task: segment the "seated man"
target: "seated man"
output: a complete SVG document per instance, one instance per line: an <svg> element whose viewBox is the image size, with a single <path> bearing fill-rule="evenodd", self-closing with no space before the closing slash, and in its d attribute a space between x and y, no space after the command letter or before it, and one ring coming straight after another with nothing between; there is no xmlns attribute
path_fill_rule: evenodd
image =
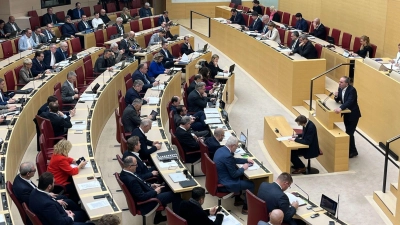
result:
<svg viewBox="0 0 400 225"><path fill-rule="evenodd" d="M37 46L37 45L32 38L32 31L29 27L28 29L26 29L25 33L19 40L18 44L18 48L19 52L22 52L26 50L31 50L35 47Z"/></svg>
<svg viewBox="0 0 400 225"><path fill-rule="evenodd" d="M188 152L199 151L200 147L198 141L198 137L190 132L191 120L192 119L188 116L183 116L180 122L180 126L176 128L175 135L180 144L183 149L184 152ZM186 162L184 163L193 163L199 160L201 157L200 153L198 153L194 154L186 155Z"/></svg>
<svg viewBox="0 0 400 225"><path fill-rule="evenodd" d="M39 75L37 74L50 73L50 69L54 68L53 67L45 64L43 63L44 57L44 53L40 51L36 51L38 52L35 52L35 57L32 61L32 67L31 69L32 75L35 77Z"/></svg>
<svg viewBox="0 0 400 225"><path fill-rule="evenodd" d="M154 33L151 37L149 42L148 47L155 45L160 44L163 42L167 42L167 41L164 37L166 33L163 29L162 31L160 31L156 33Z"/></svg>
<svg viewBox="0 0 400 225"><path fill-rule="evenodd" d="M191 124L190 128L193 129L195 135L199 137L203 137L207 135L208 135L208 127L205 123L204 121L206 117L203 111L200 111L196 113L191 116L187 114L188 112L185 106L177 106L176 108L176 112L174 116L174 120L176 128L177 127L179 127L181 121L184 116L190 116L191 120Z"/></svg>
<svg viewBox="0 0 400 225"><path fill-rule="evenodd" d="M65 60L69 57L68 49L68 45L65 41L61 41L63 42L60 42L60 46L56 51L55 53L56 63L58 63Z"/></svg>
<svg viewBox="0 0 400 225"><path fill-rule="evenodd" d="M39 27L35 27L34 33L33 31L32 33L32 38L33 40L36 44L37 45L41 44L46 43L48 42L47 37L42 33L41 32L41 28Z"/></svg>
<svg viewBox="0 0 400 225"><path fill-rule="evenodd" d="M124 32L125 34L123 23L122 25L123 19L120 17L119 16L116 20L116 23L112 25L115 26L117 29L117 33L119 36L123 36Z"/></svg>
<svg viewBox="0 0 400 225"><path fill-rule="evenodd" d="M118 43L114 42L110 45L111 57L108 58L109 62L110 65L114 65L120 62L124 55L125 50L121 49L120 51L119 48Z"/></svg>
<svg viewBox="0 0 400 225"><path fill-rule="evenodd" d="M44 65L53 67L56 63L56 54L57 48L56 44L50 44L49 49L50 50L46 50L42 53L44 53L44 58L42 62Z"/></svg>
<svg viewBox="0 0 400 225"><path fill-rule="evenodd" d="M297 48L299 47L300 41L299 37L299 33L298 31L294 31L290 33L292 41L290 45L291 46L287 46L293 51Z"/></svg>
<svg viewBox="0 0 400 225"><path fill-rule="evenodd" d="M300 43L298 48L294 49L290 54L298 53L299 54L304 57L308 59L315 59L318 57L316 48L315 47L308 39L307 34L302 34L299 39L301 43Z"/></svg>
<svg viewBox="0 0 400 225"><path fill-rule="evenodd" d="M184 42L181 46L181 55L185 54L188 55L194 52L193 48L192 47L189 42L189 36L185 36L184 38Z"/></svg>
<svg viewBox="0 0 400 225"><path fill-rule="evenodd" d="M244 171L248 169L250 163L254 163L252 159L233 158L235 157L233 155L236 150L238 146L238 139L232 135L228 139L224 147L222 147L216 151L213 161L215 162L217 170L218 176L218 183L224 185L228 192L233 192L237 193L247 189L252 192L254 192L254 182L247 180L241 180L241 178L244 174ZM243 202L239 195L236 195L234 205L237 206L243 204L242 214L247 215L247 205L246 201ZM242 168L237 168L236 164L243 164Z"/></svg>
<svg viewBox="0 0 400 225"><path fill-rule="evenodd" d="M144 85L143 86L141 91L145 94L148 88L157 87L155 86L159 85L159 81L155 81L154 79L150 79L147 74L148 68L147 63L140 63L138 68L132 75L132 79L133 81L140 80L142 81Z"/></svg>
<svg viewBox="0 0 400 225"><path fill-rule="evenodd" d="M151 129L152 125L152 121L149 119L143 119L140 124L140 126L132 131L131 136L135 136L139 137L140 142L140 146L141 148L139 152L139 155L142 160L146 160L150 159L150 154L160 149L161 149L161 142L157 141L152 141L148 140L145 134L149 132ZM148 146L152 146L149 149Z"/></svg>
<svg viewBox="0 0 400 225"><path fill-rule="evenodd" d="M144 5L144 7L140 8L139 13L140 18L148 17L152 16L152 12L150 6L150 5L147 1Z"/></svg>
<svg viewBox="0 0 400 225"><path fill-rule="evenodd" d="M99 18L102 19L102 20L104 23L105 24L109 23L111 21L106 13L107 12L103 9L101 9L100 12Z"/></svg>
<svg viewBox="0 0 400 225"><path fill-rule="evenodd" d="M127 141L127 149L124 153L122 158L124 161L127 157L131 156L135 158L137 162L136 173L141 179L146 180L153 177L158 177L159 173L155 167L148 167L145 162L143 162L139 155L139 151L141 150L141 145L139 139L139 137L135 136L131 136Z"/></svg>
<svg viewBox="0 0 400 225"><path fill-rule="evenodd" d="M272 183L264 182L260 185L257 196L261 199L266 202L267 209L267 213L271 213L274 209L281 209L284 215L283 222L292 225L296 225L296 221L292 218L296 213L296 211L299 206L297 201L290 203L288 196L284 192L290 187L293 182L291 175L285 172L280 174L276 180L276 181Z"/></svg>
<svg viewBox="0 0 400 225"><path fill-rule="evenodd" d="M251 25L247 28L246 26L245 30L256 31L254 32L262 33L263 29L263 25L261 20L258 16L258 13L255 11L253 11L252 14L252 19L254 20L252 24L249 24Z"/></svg>
<svg viewBox="0 0 400 225"><path fill-rule="evenodd" d="M170 30L170 26L171 25L167 24L164 29L166 33L164 37L165 38L169 41L171 41L176 40L176 39L179 35L176 34L174 35L173 36Z"/></svg>
<svg viewBox="0 0 400 225"><path fill-rule="evenodd" d="M216 212L217 206L212 207L211 209L203 210L202 206L205 200L205 190L202 186L193 188L191 198L188 200L182 201L180 205L180 209L178 215L182 217L182 218L186 220L188 225L195 225L193 224L200 225L221 225L223 221L224 215L222 212ZM214 221L209 218L210 215L214 215L217 217Z"/></svg>
<svg viewBox="0 0 400 225"><path fill-rule="evenodd" d="M162 63L163 63L165 68L169 69L169 68L173 67L175 62L180 62L178 61L182 58L181 57L177 58L173 58L175 57L169 52L168 47L169 46L168 42L162 42L162 49L158 52L164 56L163 59Z"/></svg>
<svg viewBox="0 0 400 225"><path fill-rule="evenodd" d="M161 25L164 21L166 24L170 23L170 20L168 16L168 11L163 11L163 13L159 18L158 22L158 26L162 26Z"/></svg>
<svg viewBox="0 0 400 225"><path fill-rule="evenodd" d="M97 12L94 13L95 17L92 19L91 24L92 22L92 27L95 29L104 28L105 23L106 24L100 17L99 13Z"/></svg>
<svg viewBox="0 0 400 225"><path fill-rule="evenodd" d="M201 74L198 74L194 76L194 79L192 83L191 82L187 89L187 95L188 95L193 91L195 90L196 85L202 82L203 82L203 78Z"/></svg>
<svg viewBox="0 0 400 225"><path fill-rule="evenodd" d="M42 29L42 33L46 36L47 42L50 42L52 38L54 38L56 36L54 30L53 31L53 26L50 22L49 24L47 24L45 29Z"/></svg>
<svg viewBox="0 0 400 225"><path fill-rule="evenodd" d="M79 93L78 89L74 87L74 83L76 82L76 76L75 72L71 71L67 73L67 79L63 84L61 90L61 95L63 103L69 103L76 104L78 99L79 99Z"/></svg>
<svg viewBox="0 0 400 225"><path fill-rule="evenodd" d="M80 32L84 31L88 29L92 29L92 27L90 23L89 24L88 19L86 15L82 15L82 19L78 24L78 31Z"/></svg>
<svg viewBox="0 0 400 225"><path fill-rule="evenodd" d="M126 92L125 99L126 106L131 105L134 99L139 99L143 100L143 105L147 104L147 98L142 98L139 93L140 93L143 87L144 83L140 80L135 80L133 83L133 87L131 88Z"/></svg>
<svg viewBox="0 0 400 225"><path fill-rule="evenodd" d="M269 215L270 221L267 223L263 221L259 221L257 225L281 225L283 221L284 215L282 211L283 210L278 209L274 209Z"/></svg>
<svg viewBox="0 0 400 225"><path fill-rule="evenodd" d="M56 24L63 21L61 21L61 20L57 18L57 16L53 13L53 9L54 8L50 7L48 8L47 9L47 13L43 15L42 20L42 24L46 25L49 24Z"/></svg>
<svg viewBox="0 0 400 225"><path fill-rule="evenodd" d="M123 36L123 38L120 43L120 49L123 50L124 50L124 56L129 57L133 57L135 53L141 50L140 46L139 45L135 39L135 32L133 31L128 32L130 33L125 33Z"/></svg>
<svg viewBox="0 0 400 225"><path fill-rule="evenodd" d="M215 152L220 148L224 146L219 143L224 139L225 130L221 128L218 128L214 130L214 135L206 139L204 143L205 143L208 148L209 152L210 159L213 159Z"/></svg>
<svg viewBox="0 0 400 225"><path fill-rule="evenodd" d="M158 184L150 184L146 182L142 179L136 174L137 164L137 159L131 156L129 156L124 159L124 167L120 174L121 181L125 184L132 196L136 202L140 202L145 201L151 198L156 198L160 200L164 207L168 204L172 202L172 206L175 213L178 213L179 207L181 200L180 194L175 194L167 188ZM151 202L144 204L137 206L140 210L143 215L147 214L157 206L157 202ZM157 224L166 220L166 216L162 216L161 211L157 211L153 223Z"/></svg>
<svg viewBox="0 0 400 225"><path fill-rule="evenodd" d="M84 11L81 7L81 3L79 2L78 2L75 4L76 8L72 10L72 20L81 19L82 16L85 15Z"/></svg>
<svg viewBox="0 0 400 225"><path fill-rule="evenodd" d="M65 22L63 26L62 27L62 35L66 37L74 38L76 33L78 33L78 31L75 25L71 20L71 18L70 16L66 16L65 18Z"/></svg>
<svg viewBox="0 0 400 225"><path fill-rule="evenodd" d="M71 119L69 116L65 115L60 111L59 110L59 106L57 102L50 102L49 105L49 112L45 112L40 115L42 117L46 119L50 120L51 123L53 128L54 136L57 137L68 133L68 129L72 127L72 124L70 120Z"/></svg>
<svg viewBox="0 0 400 225"><path fill-rule="evenodd" d="M177 107L180 106L180 97L178 96L173 96L171 99L171 103L170 110L175 112L173 113L175 114L177 113L176 110Z"/></svg>
<svg viewBox="0 0 400 225"><path fill-rule="evenodd" d="M188 107L190 112L193 112L204 111L204 108L206 108L209 101L215 101L215 98L208 98L207 95L206 91L205 84L206 83L202 82L197 84L196 85L195 91L193 91L189 94L187 102L188 102Z"/></svg>
<svg viewBox="0 0 400 225"><path fill-rule="evenodd" d="M232 9L231 10L231 14L232 14L231 18L227 21L229 24L233 24L246 25L246 23L243 17L243 15L234 8Z"/></svg>
<svg viewBox="0 0 400 225"><path fill-rule="evenodd" d="M296 13L295 15L297 22L296 20L296 24L294 28L298 30L301 30L303 32L308 32L308 25L306 20L302 18L302 14L300 13Z"/></svg>
<svg viewBox="0 0 400 225"><path fill-rule="evenodd" d="M17 31L18 34L22 33L21 32L21 30L15 22L15 17L13 16L9 16L9 20L4 26L4 32L5 34L10 33Z"/></svg>
<svg viewBox="0 0 400 225"><path fill-rule="evenodd" d="M84 211L74 211L66 210L56 201L52 198L49 194L54 187L54 176L49 172L44 172L39 178L38 188L32 190L29 199L29 203L28 208L36 215L43 225L50 225L54 224L61 225L95 225L92 223L84 223L89 219Z"/></svg>
<svg viewBox="0 0 400 225"><path fill-rule="evenodd" d="M140 112L142 104L142 100L140 99L134 99L132 103L133 104L128 105L123 112L122 119L122 123L124 127L124 131L127 132L131 132L139 126L141 122L140 116Z"/></svg>
<svg viewBox="0 0 400 225"><path fill-rule="evenodd" d="M4 79L2 78L0 78L0 105L8 105L10 103L14 103L16 99L8 97L4 95L3 90L3 89L6 85Z"/></svg>
<svg viewBox="0 0 400 225"><path fill-rule="evenodd" d="M109 59L112 55L112 54L111 50L107 49L105 49L103 55L97 58L96 63L95 61L94 72L97 73L102 73L106 71L111 71L113 70L112 66L112 61L109 60Z"/></svg>
<svg viewBox="0 0 400 225"><path fill-rule="evenodd" d="M316 127L313 122L307 119L304 115L299 115L295 120L299 126L303 126L303 133L289 140L309 146L310 147L306 149L299 149L296 151L292 151L291 156L291 162L293 163L293 167L295 170L291 174L298 174L306 172L305 164L298 157L302 155L306 159L314 158L318 156L320 152L319 149L318 139Z"/></svg>
<svg viewBox="0 0 400 225"><path fill-rule="evenodd" d="M263 27L261 32L259 32L263 35L265 34L269 31L268 28L268 24L270 21L270 19L268 15L263 15L261 19L263 24Z"/></svg>
<svg viewBox="0 0 400 225"><path fill-rule="evenodd" d="M309 34L314 36L320 39L325 40L326 40L326 35L327 37L325 26L321 23L319 18L315 18L313 22L312 23L313 28L314 26L314 30L311 32Z"/></svg>

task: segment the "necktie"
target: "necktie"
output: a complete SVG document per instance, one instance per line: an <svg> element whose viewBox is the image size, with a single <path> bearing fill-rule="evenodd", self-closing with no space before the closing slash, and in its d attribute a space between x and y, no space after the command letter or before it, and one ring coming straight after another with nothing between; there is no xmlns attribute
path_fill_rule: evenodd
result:
<svg viewBox="0 0 400 225"><path fill-rule="evenodd" d="M47 34L49 39L52 39L52 37L49 31L46 30Z"/></svg>
<svg viewBox="0 0 400 225"><path fill-rule="evenodd" d="M3 94L0 90L0 94L1 102L4 102L3 95Z"/></svg>
<svg viewBox="0 0 400 225"><path fill-rule="evenodd" d="M135 174L133 175L137 178L149 187L151 187L151 185L145 181L140 178L140 177Z"/></svg>
<svg viewBox="0 0 400 225"><path fill-rule="evenodd" d="M78 11L79 18L81 18L81 13L79 8Z"/></svg>
<svg viewBox="0 0 400 225"><path fill-rule="evenodd" d="M149 84L150 83L149 80L148 80L146 75L142 73L143 76L146 82L146 84Z"/></svg>
<svg viewBox="0 0 400 225"><path fill-rule="evenodd" d="M86 21L84 21L85 28L88 28L88 25Z"/></svg>
<svg viewBox="0 0 400 225"><path fill-rule="evenodd" d="M263 31L263 33L266 33L267 27L265 24Z"/></svg>

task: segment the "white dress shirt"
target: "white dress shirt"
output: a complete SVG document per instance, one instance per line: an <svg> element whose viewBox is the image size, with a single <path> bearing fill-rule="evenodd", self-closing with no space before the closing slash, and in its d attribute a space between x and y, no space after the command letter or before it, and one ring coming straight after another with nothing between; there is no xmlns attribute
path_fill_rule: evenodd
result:
<svg viewBox="0 0 400 225"><path fill-rule="evenodd" d="M56 62L56 60L53 52L50 52L51 56L50 66L54 66L54 65Z"/></svg>
<svg viewBox="0 0 400 225"><path fill-rule="evenodd" d="M342 101L341 99L342 103L343 104L344 104L344 100L345 92L347 88L347 87L343 89L342 92Z"/></svg>
<svg viewBox="0 0 400 225"><path fill-rule="evenodd" d="M99 26L97 25L104 24L103 20L100 18L93 18L92 20L92 24L93 28L97 28Z"/></svg>

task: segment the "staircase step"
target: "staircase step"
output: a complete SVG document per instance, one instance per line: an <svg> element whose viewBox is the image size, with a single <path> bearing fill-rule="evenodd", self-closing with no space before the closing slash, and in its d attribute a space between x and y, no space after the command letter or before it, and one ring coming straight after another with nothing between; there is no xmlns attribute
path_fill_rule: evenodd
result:
<svg viewBox="0 0 400 225"><path fill-rule="evenodd" d="M396 197L390 192L383 193L382 191L374 191L373 199L378 205L385 214L390 220L390 221L394 222L396 209Z"/></svg>
<svg viewBox="0 0 400 225"><path fill-rule="evenodd" d="M391 194L392 192L394 196L397 196L398 190L398 183L392 183L390 184L390 188Z"/></svg>
<svg viewBox="0 0 400 225"><path fill-rule="evenodd" d="M328 96L327 94L315 94L316 97L322 101L326 99Z"/></svg>
<svg viewBox="0 0 400 225"><path fill-rule="evenodd" d="M328 92L328 93L332 92L334 93L338 91L338 81L333 80L327 76L325 76L325 88Z"/></svg>
<svg viewBox="0 0 400 225"><path fill-rule="evenodd" d="M308 109L309 109L309 106L310 100L303 100L303 106ZM312 100L312 109L315 110L316 102L315 100Z"/></svg>
<svg viewBox="0 0 400 225"><path fill-rule="evenodd" d="M308 118L309 116L309 112L308 108L307 108L303 106L293 106L294 110L297 112L297 116L302 115L303 115Z"/></svg>

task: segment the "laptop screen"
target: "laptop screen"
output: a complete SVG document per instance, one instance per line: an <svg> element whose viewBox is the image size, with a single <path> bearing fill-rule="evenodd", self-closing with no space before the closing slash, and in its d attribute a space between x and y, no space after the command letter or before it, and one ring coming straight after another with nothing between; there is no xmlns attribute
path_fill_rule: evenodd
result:
<svg viewBox="0 0 400 225"><path fill-rule="evenodd" d="M235 68L235 64L234 64L230 66L229 71L230 73L234 73L233 72Z"/></svg>
<svg viewBox="0 0 400 225"><path fill-rule="evenodd" d="M203 48L203 52L206 52L208 47L208 43L206 44L205 44Z"/></svg>
<svg viewBox="0 0 400 225"><path fill-rule="evenodd" d="M321 198L320 207L324 209L328 212L332 214L333 215L337 214L336 213L337 206L337 202L334 201L328 197L323 194L322 194Z"/></svg>
<svg viewBox="0 0 400 225"><path fill-rule="evenodd" d="M241 132L239 140L241 141L239 142L246 143L247 143L247 137Z"/></svg>

